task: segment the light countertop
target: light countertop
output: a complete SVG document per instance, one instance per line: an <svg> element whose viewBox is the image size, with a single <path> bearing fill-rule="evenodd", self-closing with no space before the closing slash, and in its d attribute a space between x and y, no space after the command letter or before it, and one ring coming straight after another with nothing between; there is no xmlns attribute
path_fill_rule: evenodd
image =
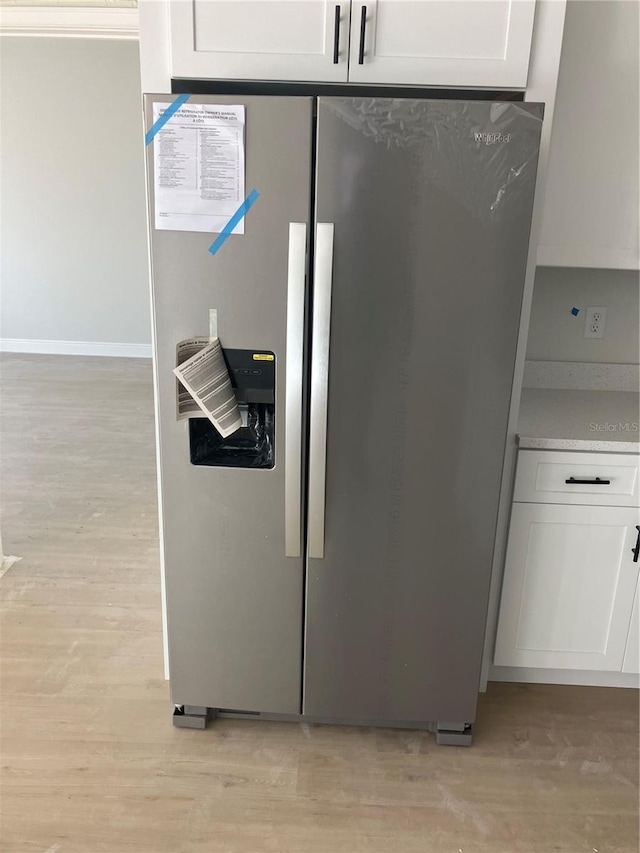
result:
<svg viewBox="0 0 640 853"><path fill-rule="evenodd" d="M522 392L518 429L519 448L568 450L606 452L640 452L639 414L640 394L628 391L576 390L538 388L524 388Z"/></svg>

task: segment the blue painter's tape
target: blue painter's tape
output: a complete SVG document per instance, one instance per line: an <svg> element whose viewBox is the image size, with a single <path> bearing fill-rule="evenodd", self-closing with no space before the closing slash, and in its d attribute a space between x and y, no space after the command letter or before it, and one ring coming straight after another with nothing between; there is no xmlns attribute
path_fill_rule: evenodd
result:
<svg viewBox="0 0 640 853"><path fill-rule="evenodd" d="M208 250L213 255L215 255L227 239L234 229L246 214L256 201L260 194L258 190L254 188L237 210L232 216L214 241L211 245Z"/></svg>
<svg viewBox="0 0 640 853"><path fill-rule="evenodd" d="M580 310L574 307L571 309L571 313L574 317L578 315Z"/></svg>
<svg viewBox="0 0 640 853"><path fill-rule="evenodd" d="M191 96L187 92L179 95L155 122L145 135L145 145L148 146L155 136L170 119Z"/></svg>

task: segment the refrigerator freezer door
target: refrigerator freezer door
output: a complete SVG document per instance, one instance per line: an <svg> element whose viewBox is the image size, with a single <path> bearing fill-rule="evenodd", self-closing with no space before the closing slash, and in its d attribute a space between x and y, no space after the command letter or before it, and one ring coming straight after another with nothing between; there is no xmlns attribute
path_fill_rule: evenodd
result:
<svg viewBox="0 0 640 853"><path fill-rule="evenodd" d="M301 555L302 352L306 250L310 211L312 99L208 96L191 98L189 103L244 104L246 108L246 189L258 188L260 196L246 216L244 236L232 235L213 257L208 251L214 234L152 230L153 290L162 485L162 504L171 690L175 703L268 712L299 713L301 700L301 648L303 601L303 559ZM217 309L218 334L225 349L275 355L275 466L258 470L190 464L189 425L176 419L175 345L180 340L209 333L209 310ZM151 121L153 101L169 101L173 97L158 95L145 97L147 128ZM153 158L150 145L148 160L151 214L153 224ZM265 363L257 358L250 366L258 372ZM160 133L151 145L162 141Z"/></svg>
<svg viewBox="0 0 640 853"><path fill-rule="evenodd" d="M540 105L356 99L320 99L318 113L317 220L334 225L329 351L326 468L309 476L326 477L323 542L309 554L306 605L304 713L323 717L377 721L474 721L498 501L528 243L542 113ZM310 496L320 485L309 482Z"/></svg>

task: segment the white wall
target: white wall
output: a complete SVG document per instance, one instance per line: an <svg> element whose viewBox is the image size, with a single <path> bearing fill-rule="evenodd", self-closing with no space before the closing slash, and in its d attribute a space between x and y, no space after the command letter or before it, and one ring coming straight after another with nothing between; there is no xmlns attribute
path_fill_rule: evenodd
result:
<svg viewBox="0 0 640 853"><path fill-rule="evenodd" d="M637 271L539 267L536 272L527 350L527 360L635 364L639 363L640 332L639 275ZM607 310L605 337L601 339L584 339L586 309L590 306L605 306ZM580 309L576 318L571 313L573 307Z"/></svg>
<svg viewBox="0 0 640 853"><path fill-rule="evenodd" d="M3 348L39 351L60 351L150 356L150 332L141 103L137 42L129 41L69 38L4 37L0 40L1 102L0 164L2 172L1 334ZM57 347L48 342L80 342Z"/></svg>

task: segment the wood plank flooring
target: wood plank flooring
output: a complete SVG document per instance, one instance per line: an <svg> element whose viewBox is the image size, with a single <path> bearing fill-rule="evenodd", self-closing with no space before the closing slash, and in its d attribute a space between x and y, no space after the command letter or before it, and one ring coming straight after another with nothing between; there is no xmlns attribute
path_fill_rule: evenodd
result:
<svg viewBox="0 0 640 853"><path fill-rule="evenodd" d="M426 853L635 853L638 849L638 692L630 690L530 685L493 684L482 698L474 745L469 749L436 746L432 735L421 732L220 720L205 732L174 729L171 724L168 688L163 679L152 406L151 367L147 362L120 359L6 355L2 359L2 531L7 552L23 557L2 577L2 781L0 849L5 853Z"/></svg>

